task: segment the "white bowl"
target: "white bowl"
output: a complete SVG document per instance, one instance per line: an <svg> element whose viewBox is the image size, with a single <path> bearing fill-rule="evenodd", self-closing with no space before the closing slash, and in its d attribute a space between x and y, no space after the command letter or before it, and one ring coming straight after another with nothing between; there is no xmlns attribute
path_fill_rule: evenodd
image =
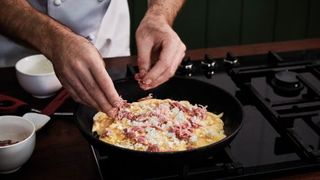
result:
<svg viewBox="0 0 320 180"><path fill-rule="evenodd" d="M15 66L17 78L19 83L27 92L31 93L34 97L41 98L46 98L51 96L55 94L62 86L60 82L57 78L54 71L52 63L44 56L39 54L40 55L34 55L26 57L18 61Z"/></svg>
<svg viewBox="0 0 320 180"><path fill-rule="evenodd" d="M0 146L0 173L11 173L17 171L31 156L34 150L36 137L35 128L34 124L30 121L21 117L17 116L0 116L0 140L3 141L5 140L20 141L14 144L4 146Z"/></svg>

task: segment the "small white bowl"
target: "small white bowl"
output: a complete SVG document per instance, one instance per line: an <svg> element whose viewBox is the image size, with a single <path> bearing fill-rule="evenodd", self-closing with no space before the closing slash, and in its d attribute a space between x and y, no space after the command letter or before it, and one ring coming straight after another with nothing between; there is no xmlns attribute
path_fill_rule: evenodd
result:
<svg viewBox="0 0 320 180"><path fill-rule="evenodd" d="M54 71L52 63L43 55L39 54L40 55L34 55L26 57L18 61L15 66L16 71L16 75L19 83L27 92L31 93L34 97L41 98L46 98L54 95L62 86L60 82L57 78Z"/></svg>
<svg viewBox="0 0 320 180"><path fill-rule="evenodd" d="M15 142L18 141L17 143L9 145L0 146L0 173L2 174L11 173L17 171L22 165L28 161L32 154L35 146L36 140L36 135L35 131L36 131L34 124L30 121L24 118L17 116L0 116L0 140L2 141L7 140L11 140Z"/></svg>

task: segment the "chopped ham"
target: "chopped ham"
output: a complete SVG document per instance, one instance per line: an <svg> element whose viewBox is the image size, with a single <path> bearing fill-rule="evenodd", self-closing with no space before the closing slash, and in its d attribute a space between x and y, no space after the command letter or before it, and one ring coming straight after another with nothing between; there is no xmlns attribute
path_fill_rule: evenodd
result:
<svg viewBox="0 0 320 180"><path fill-rule="evenodd" d="M191 146L187 146L186 149L188 150L190 150L195 149Z"/></svg>
<svg viewBox="0 0 320 180"><path fill-rule="evenodd" d="M174 106L175 107L179 109L181 111L187 114L192 117L195 116L199 117L201 119L205 119L206 117L206 111L207 113L206 107L202 106L199 107L195 106L190 110L190 109L186 107L182 104L177 101L172 101L174 102L170 102L170 104L173 110Z"/></svg>
<svg viewBox="0 0 320 180"><path fill-rule="evenodd" d="M101 136L102 138L110 136L111 132L108 130L106 130Z"/></svg>
<svg viewBox="0 0 320 180"><path fill-rule="evenodd" d="M159 152L160 150L158 146L156 145L149 145L147 149L147 151L152 152Z"/></svg>
<svg viewBox="0 0 320 180"><path fill-rule="evenodd" d="M185 123L181 125L181 128L186 129L190 129L192 126L190 122L188 121L185 122Z"/></svg>
<svg viewBox="0 0 320 180"><path fill-rule="evenodd" d="M198 120L194 117L193 117L189 119L189 123L190 122L192 127L194 128L198 128L202 125L199 124L199 120Z"/></svg>
<svg viewBox="0 0 320 180"><path fill-rule="evenodd" d="M173 127L172 131L174 132L178 139L184 140L188 140L191 137L192 133L193 130L191 128L187 128L185 129L180 126L177 126Z"/></svg>
<svg viewBox="0 0 320 180"><path fill-rule="evenodd" d="M131 128L131 131L140 133L144 132L144 129L141 127L135 126Z"/></svg>
<svg viewBox="0 0 320 180"><path fill-rule="evenodd" d="M115 103L115 107L111 109L108 113L109 116L117 120L121 120L123 116L124 117L126 115L126 111L124 111L126 108L130 106L130 104L125 100L123 100L122 98L117 102Z"/></svg>
<svg viewBox="0 0 320 180"><path fill-rule="evenodd" d="M182 105L182 104L177 101L172 101L174 102L170 102L170 104L173 110L174 107L176 107L181 111L185 113L188 113L190 110L186 107Z"/></svg>
<svg viewBox="0 0 320 180"><path fill-rule="evenodd" d="M178 101L168 101L168 103L161 104L157 106L148 107L147 112L143 112L139 111L135 112L131 112L130 109L131 104L124 100L120 100L117 104L116 108L112 109L113 118L117 121L125 120L131 127L125 128L122 130L124 135L133 142L143 146L147 148L147 151L154 152L159 152L160 150L157 144L158 138L162 134L167 134L167 138L168 138L177 142L177 144L179 140L188 142L193 135L194 130L200 127L201 120L206 118L207 111L206 107L200 105L190 106L184 104ZM147 95L149 96L140 99L137 101L144 101L153 98L151 94ZM106 131L101 137L105 137L110 136L110 132ZM191 146L186 148L191 150ZM172 134L170 138L168 134ZM137 112L142 113L137 115Z"/></svg>
<svg viewBox="0 0 320 180"><path fill-rule="evenodd" d="M131 118L127 118L133 120L134 121L138 121L143 122L148 120L151 116L151 112L147 112L147 113L135 115L133 115L133 113Z"/></svg>
<svg viewBox="0 0 320 180"><path fill-rule="evenodd" d="M206 117L206 113L207 111L205 107L201 106L202 107L193 108L193 113L191 113L195 116L197 116L201 119L205 119Z"/></svg>
<svg viewBox="0 0 320 180"><path fill-rule="evenodd" d="M136 137L136 133L129 128L125 128L124 130L125 136L129 138L130 139L134 139Z"/></svg>
<svg viewBox="0 0 320 180"><path fill-rule="evenodd" d="M148 143L145 137L146 136L139 136L135 138L135 140L136 142L144 145L148 145Z"/></svg>

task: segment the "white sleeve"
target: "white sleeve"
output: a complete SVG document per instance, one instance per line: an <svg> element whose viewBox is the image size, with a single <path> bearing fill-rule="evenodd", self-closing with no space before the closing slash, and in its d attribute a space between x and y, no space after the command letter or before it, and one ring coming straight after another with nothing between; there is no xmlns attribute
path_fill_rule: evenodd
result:
<svg viewBox="0 0 320 180"><path fill-rule="evenodd" d="M128 5L127 0L111 0L109 7L105 15L102 20L101 24L96 35L97 37L92 41L96 47L100 52L103 57L130 56L130 18Z"/></svg>

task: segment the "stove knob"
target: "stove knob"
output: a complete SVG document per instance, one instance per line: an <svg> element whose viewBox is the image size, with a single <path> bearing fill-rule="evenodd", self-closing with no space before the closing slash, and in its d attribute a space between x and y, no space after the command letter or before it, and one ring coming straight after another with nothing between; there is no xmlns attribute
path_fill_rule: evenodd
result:
<svg viewBox="0 0 320 180"><path fill-rule="evenodd" d="M215 60L207 54L206 53L203 61L201 61L201 65L203 70L203 72L206 78L210 79L215 73L216 60Z"/></svg>
<svg viewBox="0 0 320 180"><path fill-rule="evenodd" d="M201 62L202 67L205 71L214 70L216 63L216 62L211 56L210 58L208 54L205 54L204 60L202 61Z"/></svg>
<svg viewBox="0 0 320 180"><path fill-rule="evenodd" d="M224 63L230 65L234 65L238 64L238 58L235 57L232 53L228 52L227 51L226 57L224 59Z"/></svg>
<svg viewBox="0 0 320 180"><path fill-rule="evenodd" d="M193 68L193 63L190 58L189 56L188 58L183 60L180 65L179 68L179 70L182 75L191 76L192 76Z"/></svg>
<svg viewBox="0 0 320 180"><path fill-rule="evenodd" d="M301 91L304 87L303 85L298 78L298 73L292 71L284 70L286 71L282 71L276 72L272 80L271 79L271 84L276 93L280 95L289 97L291 96L295 96L299 95Z"/></svg>
<svg viewBox="0 0 320 180"><path fill-rule="evenodd" d="M204 72L205 77L209 79L211 79L214 74L215 74L214 70L208 70Z"/></svg>

